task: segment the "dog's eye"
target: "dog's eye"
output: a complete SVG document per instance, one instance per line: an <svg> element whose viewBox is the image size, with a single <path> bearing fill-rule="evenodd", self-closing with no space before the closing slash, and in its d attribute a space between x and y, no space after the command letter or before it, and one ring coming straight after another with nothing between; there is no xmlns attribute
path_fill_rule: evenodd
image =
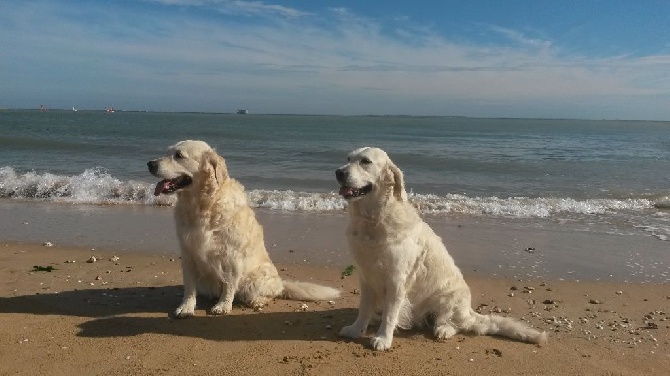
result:
<svg viewBox="0 0 670 376"><path fill-rule="evenodd" d="M179 151L177 151L174 156L176 159L180 159L184 158L184 155Z"/></svg>
<svg viewBox="0 0 670 376"><path fill-rule="evenodd" d="M372 161L370 159L366 158L362 158L361 161L361 163L367 165L372 163Z"/></svg>

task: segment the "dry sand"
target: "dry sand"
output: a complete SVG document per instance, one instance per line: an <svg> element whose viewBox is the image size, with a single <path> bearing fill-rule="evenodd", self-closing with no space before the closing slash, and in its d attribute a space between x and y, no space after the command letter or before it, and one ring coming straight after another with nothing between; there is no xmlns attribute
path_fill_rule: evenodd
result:
<svg viewBox="0 0 670 376"><path fill-rule="evenodd" d="M277 266L286 278L314 281L343 288L343 297L333 302L308 303L276 299L260 313L238 305L228 316L209 316L205 311L211 304L200 298L195 317L178 321L167 316L181 300L181 276L178 256L122 251L3 242L0 250L0 375L101 375L343 375L658 375L670 375L670 284L566 281L531 277L521 280L511 277L498 278L486 273L464 270L473 292L473 306L482 311L522 318L537 327L550 332L550 342L542 347L497 338L460 335L445 341L435 341L428 332L417 330L398 332L391 351L375 352L368 348L368 338L352 341L338 338L337 331L355 318L358 301L356 272L342 280L341 273L346 265L335 263L325 266L286 262ZM291 253L288 248L275 244L275 253ZM54 267L52 271L32 271L35 266ZM98 259L93 263L86 262L92 255Z"/></svg>

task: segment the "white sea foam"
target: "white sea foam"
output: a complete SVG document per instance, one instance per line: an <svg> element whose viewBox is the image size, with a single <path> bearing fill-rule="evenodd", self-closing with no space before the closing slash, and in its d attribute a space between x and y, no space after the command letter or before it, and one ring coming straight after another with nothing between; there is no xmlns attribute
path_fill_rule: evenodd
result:
<svg viewBox="0 0 670 376"><path fill-rule="evenodd" d="M9 167L1 167L0 172L0 198L12 198L42 201L63 202L80 204L174 205L175 196L163 195L157 197L153 195L154 185L150 183L134 181L122 181L113 177L101 169L88 169L79 175L69 176L30 172L19 174ZM657 202L642 198L616 199L593 199L579 200L571 198L542 198L514 197L509 198L487 197L471 197L457 194L439 195L410 193L409 199L421 212L435 214L459 214L497 216L515 218L545 218L563 214L580 214L585 215L624 212L635 212L654 208ZM297 192L290 190L248 190L250 206L275 210L317 212L341 211L346 208L346 202L336 193Z"/></svg>
<svg viewBox="0 0 670 376"><path fill-rule="evenodd" d="M117 179L100 169L87 169L82 174L73 176L65 176L48 173L39 174L34 172L18 174L10 167L1 167L0 172L0 198L7 198L80 204L133 204L170 205L174 204L174 197L167 196L153 197L153 185L144 182L128 181L124 182Z"/></svg>
<svg viewBox="0 0 670 376"><path fill-rule="evenodd" d="M570 198L539 198L517 197L506 198L490 197L476 197L472 198L464 195L450 194L444 196L411 194L410 198L421 211L429 213L453 213L489 215L506 217L529 218L538 217L543 218L562 213L587 214L597 214L629 210L637 211L654 207L652 202L646 199L594 199L578 200Z"/></svg>
<svg viewBox="0 0 670 376"><path fill-rule="evenodd" d="M275 209L289 211L312 211L323 212L343 210L346 206L346 202L334 193L316 193L296 192L289 190L285 191L271 190L273 191L263 190L252 190L247 192L249 200L251 206L269 209Z"/></svg>

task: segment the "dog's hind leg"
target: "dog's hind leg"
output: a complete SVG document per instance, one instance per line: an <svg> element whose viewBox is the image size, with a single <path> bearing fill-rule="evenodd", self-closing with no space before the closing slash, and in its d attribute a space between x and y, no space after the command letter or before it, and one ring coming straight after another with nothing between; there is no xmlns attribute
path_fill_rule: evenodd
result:
<svg viewBox="0 0 670 376"><path fill-rule="evenodd" d="M265 263L252 272L245 276L244 280L241 282L238 294L239 298L248 305L255 310L260 310L273 298L281 294L283 289L282 281L277 272L275 267L270 263Z"/></svg>
<svg viewBox="0 0 670 376"><path fill-rule="evenodd" d="M437 306L434 318L434 326L433 333L437 339L447 339L452 337L459 331L457 325L453 321L457 308L454 295L451 291L450 293L444 293L434 298L436 306Z"/></svg>
<svg viewBox="0 0 670 376"><path fill-rule="evenodd" d="M434 334L437 339L447 339L453 337L458 331L451 321L451 318L453 314L453 310L449 309L438 313L436 317L435 316Z"/></svg>

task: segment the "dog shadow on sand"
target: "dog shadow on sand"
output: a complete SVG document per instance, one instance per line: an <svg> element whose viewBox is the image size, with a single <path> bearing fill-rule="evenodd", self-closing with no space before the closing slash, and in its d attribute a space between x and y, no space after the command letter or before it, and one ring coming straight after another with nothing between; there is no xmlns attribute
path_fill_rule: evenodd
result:
<svg viewBox="0 0 670 376"><path fill-rule="evenodd" d="M341 339L337 334L341 327L351 323L356 318L357 308L337 308L338 300L333 307L326 302L307 302L310 308L306 311L296 311L302 302L277 299L269 304L281 306L282 312L255 312L250 308L236 304L230 315L216 316L205 313L215 303L204 297L199 297L196 315L185 319L170 318L168 313L172 312L181 302L183 286L164 286L160 287L136 287L109 289L87 289L55 293L0 297L0 313L21 313L37 315L54 315L90 318L92 319L77 325L79 329L77 336L96 338L132 336L148 333L184 336L219 341L282 340L332 341Z"/></svg>
<svg viewBox="0 0 670 376"><path fill-rule="evenodd" d="M235 304L230 315L215 316L206 313L215 302L200 296L195 316L184 319L176 319L168 316L181 303L183 287L179 285L173 286L75 290L53 293L0 297L0 314L9 313L82 317L91 319L77 325L79 330L76 336L93 338L129 337L150 333L190 337L218 341L287 340L318 341L341 341L358 343L365 346L369 341L368 336L355 340L346 339L338 336L339 329L355 320L358 309L349 307L338 308L339 300L332 306L326 302L306 302L310 308L306 311L296 310L302 302L278 299L269 304L282 307L280 312L255 312L250 308ZM422 336L433 339L429 329L397 330L395 337L406 337ZM377 329L374 323L368 330L369 336ZM498 338L504 341L513 341L506 338Z"/></svg>

